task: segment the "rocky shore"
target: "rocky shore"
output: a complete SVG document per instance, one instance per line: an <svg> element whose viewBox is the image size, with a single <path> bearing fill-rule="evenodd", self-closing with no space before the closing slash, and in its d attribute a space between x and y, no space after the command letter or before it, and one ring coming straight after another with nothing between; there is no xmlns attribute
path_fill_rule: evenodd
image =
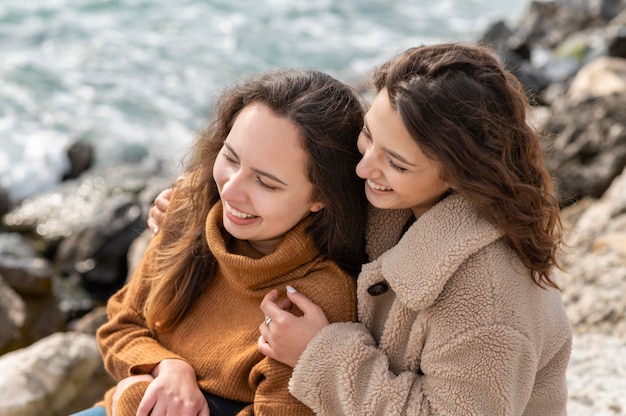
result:
<svg viewBox="0 0 626 416"><path fill-rule="evenodd" d="M525 15L516 23L495 22L479 40L496 48L502 61L517 75L536 103L530 118L546 137L544 148L548 165L556 177L566 230L567 245L559 256L564 269L555 272L574 331L574 346L568 372L568 415L626 415L626 184L626 0L563 0L533 2ZM90 168L92 153L84 144L78 143L67 151L73 168L54 189L13 204L1 188L0 195L0 416L64 416L93 404L113 382L103 369L94 334L105 319L104 306L109 296L122 285L141 256L150 232L145 230L146 216L153 198L173 180L155 163Z"/></svg>

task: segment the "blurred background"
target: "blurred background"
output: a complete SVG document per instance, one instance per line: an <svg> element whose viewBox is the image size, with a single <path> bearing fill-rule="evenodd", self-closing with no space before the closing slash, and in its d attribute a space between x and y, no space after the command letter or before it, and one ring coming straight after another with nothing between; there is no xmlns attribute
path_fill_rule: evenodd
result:
<svg viewBox="0 0 626 416"><path fill-rule="evenodd" d="M253 73L280 67L316 68L362 90L369 70L410 46L443 41L479 41L494 46L501 61L519 78L534 104L528 118L543 137L546 162L555 179L565 227L566 247L559 260L564 270L554 270L574 332L574 346L568 369L569 416L626 416L626 145L626 0L45 0L0 0L0 416L62 416L95 403L114 382L104 369L94 333L107 318L103 304L130 276L152 234L146 227L146 216L155 196L181 172L180 161L196 133L209 118L213 99L234 81Z"/></svg>
<svg viewBox="0 0 626 416"><path fill-rule="evenodd" d="M53 187L68 168L67 147L81 140L94 146L94 163L130 162L149 159L162 161L176 175L183 150L208 117L211 101L230 82L245 75L277 67L303 67L323 70L352 85L358 85L373 66L381 63L406 47L443 40L475 40L493 21L514 19L528 9L529 0L236 0L45 0L0 0L0 185L14 202Z"/></svg>

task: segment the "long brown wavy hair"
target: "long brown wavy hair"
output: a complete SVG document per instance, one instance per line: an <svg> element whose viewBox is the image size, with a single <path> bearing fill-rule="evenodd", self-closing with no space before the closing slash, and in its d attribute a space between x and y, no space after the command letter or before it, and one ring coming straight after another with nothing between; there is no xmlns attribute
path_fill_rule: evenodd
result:
<svg viewBox="0 0 626 416"><path fill-rule="evenodd" d="M469 201L504 233L506 240L527 267L534 282L541 287L558 287L551 277L552 266L559 267L556 254L562 242L560 211L550 175L545 166L538 135L527 123L528 99L518 80L501 66L491 51L486 47L452 43L411 48L376 69L371 77L377 91L386 89L393 107L398 113L412 136L427 156L441 166L442 179L450 183L454 190Z"/></svg>
<svg viewBox="0 0 626 416"><path fill-rule="evenodd" d="M363 183L354 172L360 157L355 143L363 124L364 105L352 89L327 74L311 70L285 70L267 72L244 80L224 92L216 102L212 119L196 138L187 163L185 180L178 185L159 234L160 241L151 254L155 261L141 270L152 286L143 309L149 328L167 331L177 324L190 309L200 293L206 288L215 270L215 258L209 250L205 235L205 220L211 208L219 199L218 189L213 178L213 164L241 109L252 103L264 103L276 115L290 121L300 129L303 147L308 158L306 174L314 189L312 198L323 202L326 206L320 212L310 214L314 219L308 230L323 255L337 263L341 268L355 277L366 260L364 245L367 203L363 190Z"/></svg>

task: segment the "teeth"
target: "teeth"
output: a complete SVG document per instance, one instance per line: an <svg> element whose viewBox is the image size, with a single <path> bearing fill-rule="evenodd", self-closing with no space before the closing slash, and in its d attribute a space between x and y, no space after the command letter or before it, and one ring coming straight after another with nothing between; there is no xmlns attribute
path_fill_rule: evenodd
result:
<svg viewBox="0 0 626 416"><path fill-rule="evenodd" d="M376 183L369 179L367 179L367 182L370 187L377 190L384 191L389 191L392 189L381 185L376 184Z"/></svg>
<svg viewBox="0 0 626 416"><path fill-rule="evenodd" d="M254 215L247 214L236 210L231 206L227 204L227 209L229 213L230 213L234 216L241 219L249 219L254 217Z"/></svg>

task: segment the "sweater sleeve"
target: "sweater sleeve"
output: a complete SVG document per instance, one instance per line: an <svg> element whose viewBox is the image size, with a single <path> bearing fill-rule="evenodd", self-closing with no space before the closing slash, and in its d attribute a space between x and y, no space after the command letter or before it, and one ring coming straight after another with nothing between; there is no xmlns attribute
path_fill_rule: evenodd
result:
<svg viewBox="0 0 626 416"><path fill-rule="evenodd" d="M320 415L372 415L511 414L523 409L530 396L538 360L527 338L511 328L499 326L482 327L468 334L459 334L456 342L448 345L425 346L420 369L394 374L390 369L388 357L378 346L366 327L358 323L335 323L327 326L311 341L294 369L289 387L292 394Z"/></svg>
<svg viewBox="0 0 626 416"><path fill-rule="evenodd" d="M264 358L253 368L248 381L255 390L254 402L238 414L238 416L306 416L313 415L313 412L304 404L299 401L290 394L287 387L292 371L291 367L269 358Z"/></svg>
<svg viewBox="0 0 626 416"><path fill-rule="evenodd" d="M141 309L138 305L142 305L149 289L143 278L143 269L150 266L151 256L149 250L155 246L157 238L155 236L147 248L146 253L131 279L128 283L108 300L107 306L108 322L101 326L97 333L97 338L106 370L118 381L129 376L139 374L149 374L159 362L168 358L183 359L165 348L153 337L152 332L148 327Z"/></svg>

